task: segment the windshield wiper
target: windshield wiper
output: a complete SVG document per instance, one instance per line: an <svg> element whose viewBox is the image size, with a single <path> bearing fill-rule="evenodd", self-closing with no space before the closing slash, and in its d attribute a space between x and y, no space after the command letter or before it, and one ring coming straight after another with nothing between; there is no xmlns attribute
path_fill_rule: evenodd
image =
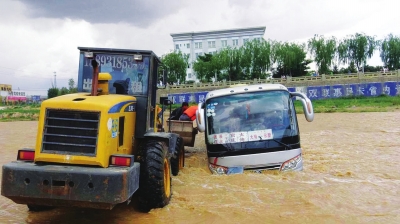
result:
<svg viewBox="0 0 400 224"><path fill-rule="evenodd" d="M273 138L268 140L271 140L280 144L286 147L284 148L286 149L292 149L292 147L291 146L284 143ZM264 140L262 139L261 136L257 136L260 138L260 141Z"/></svg>
<svg viewBox="0 0 400 224"><path fill-rule="evenodd" d="M280 144L284 146L285 146L286 151L288 148L289 150L292 149L292 146L286 144L282 142L275 139L269 139Z"/></svg>

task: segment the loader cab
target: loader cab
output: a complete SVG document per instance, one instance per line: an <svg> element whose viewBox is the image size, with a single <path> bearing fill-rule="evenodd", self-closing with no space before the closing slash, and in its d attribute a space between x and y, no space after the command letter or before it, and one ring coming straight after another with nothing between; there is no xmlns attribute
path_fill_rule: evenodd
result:
<svg viewBox="0 0 400 224"><path fill-rule="evenodd" d="M91 92L93 72L92 60L96 60L99 74L106 73L111 75L104 80L99 75L98 88L102 89L99 95L104 93L111 94L120 94L132 96L136 98L136 125L135 138L143 138L145 133L154 131L153 129L155 120L152 113L156 105L156 93L158 81L158 69L161 63L158 57L151 51L138 50L118 49L77 47L80 51L78 79L78 92ZM87 52L91 52L93 58L87 57Z"/></svg>

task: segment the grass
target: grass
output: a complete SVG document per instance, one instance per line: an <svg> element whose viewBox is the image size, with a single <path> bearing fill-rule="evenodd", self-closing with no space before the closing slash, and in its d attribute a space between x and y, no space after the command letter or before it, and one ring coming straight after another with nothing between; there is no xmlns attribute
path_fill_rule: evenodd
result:
<svg viewBox="0 0 400 224"><path fill-rule="evenodd" d="M36 104L31 104L33 105L25 105L9 106L5 106L0 109L0 121L25 121L38 120L40 109L40 105Z"/></svg>
<svg viewBox="0 0 400 224"><path fill-rule="evenodd" d="M400 96L389 96L381 95L383 96L371 97L365 97L361 96L355 97L346 97L333 99L315 100L312 101L315 114L316 113L324 113L347 112L351 113L368 112L387 112L400 110ZM19 105L17 106L5 106L0 109L0 121L26 121L39 120L40 105ZM303 111L302 105L300 101L295 101L296 112L302 115ZM181 106L181 104L172 104L172 110ZM189 105L197 105L192 103ZM169 105L167 109L169 111Z"/></svg>
<svg viewBox="0 0 400 224"><path fill-rule="evenodd" d="M383 95L375 97L366 97L362 96L352 97L346 97L333 99L315 100L312 101L314 110L314 113L323 113L346 112L352 113L365 112L386 112L400 110L400 96L390 96ZM302 105L300 101L295 101L296 112L303 113Z"/></svg>

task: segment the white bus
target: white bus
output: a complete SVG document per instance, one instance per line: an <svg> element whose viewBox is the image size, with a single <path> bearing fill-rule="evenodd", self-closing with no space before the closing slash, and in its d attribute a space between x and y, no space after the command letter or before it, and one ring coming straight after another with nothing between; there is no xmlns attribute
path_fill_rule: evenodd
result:
<svg viewBox="0 0 400 224"><path fill-rule="evenodd" d="M303 169L302 152L300 141L300 136L295 108L293 103L296 99L301 101L306 120L310 122L314 120L313 106L308 97L302 93L296 92L289 92L287 88L280 84L257 84L216 90L208 92L204 103L199 103L196 122L200 132L205 132L205 138L209 167L212 173L219 174L241 173L245 170L251 170L258 173L264 170L277 170L286 171Z"/></svg>

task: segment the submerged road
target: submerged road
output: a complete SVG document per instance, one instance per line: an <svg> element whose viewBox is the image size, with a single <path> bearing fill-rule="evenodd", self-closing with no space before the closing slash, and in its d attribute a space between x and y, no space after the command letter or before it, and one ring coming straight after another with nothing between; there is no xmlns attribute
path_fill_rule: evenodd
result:
<svg viewBox="0 0 400 224"><path fill-rule="evenodd" d="M112 210L101 210L70 208L58 208L43 212L29 212L25 205L19 205L0 195L0 223L178 223L327 223L398 223L400 219L400 143L400 128L399 124L400 112L386 112L384 113L348 113L316 114L314 122L310 123L306 122L303 115L299 115L299 122L304 159L304 171L282 173L274 171L261 174L248 173L228 176L211 175L207 167L203 134L197 135L195 147L187 148L186 166L179 175L173 178L173 195L169 205L161 209L155 209L148 213L140 213L131 205L118 205ZM25 147L34 147L36 135L37 122L0 122L0 166L16 159L17 149Z"/></svg>

